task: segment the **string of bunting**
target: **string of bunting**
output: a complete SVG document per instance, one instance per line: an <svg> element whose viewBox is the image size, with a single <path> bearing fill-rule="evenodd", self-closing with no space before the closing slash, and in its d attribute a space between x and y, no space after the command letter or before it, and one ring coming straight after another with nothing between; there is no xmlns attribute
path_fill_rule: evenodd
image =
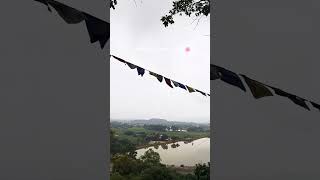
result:
<svg viewBox="0 0 320 180"><path fill-rule="evenodd" d="M210 80L215 80L219 79L226 83L236 87L240 89L246 93L246 89L243 82L240 77L242 77L249 88L252 94L255 99L259 99L265 97L272 96L276 95L288 98L289 99L294 103L304 108L309 111L311 110L307 104L308 101L314 108L320 110L320 105L312 101L305 99L293 94L284 91L280 89L263 83L250 78L245 75L241 74L238 75L238 74L219 66L211 64L210 67Z"/></svg>
<svg viewBox="0 0 320 180"><path fill-rule="evenodd" d="M177 81L171 79L162 75L146 69L129 62L123 59L113 55L110 55L110 57L112 57L117 60L125 64L131 69L136 69L139 76L140 74L141 78L145 73L145 72L149 72L149 74L157 78L157 79L160 83L164 80L167 85L172 88L177 87L181 88L189 92L190 93L196 92L200 93L205 96L210 96L210 94L199 90L188 85L183 84Z"/></svg>
<svg viewBox="0 0 320 180"><path fill-rule="evenodd" d="M110 23L107 22L100 19L89 14L76 9L61 3L54 0L34 0L45 5L46 5L49 11L52 12L50 5L53 9L54 8L64 21L68 24L77 24L83 22L81 21L85 21L88 32L90 38L90 42L93 43L99 41L101 49L103 49L110 36Z"/></svg>
<svg viewBox="0 0 320 180"><path fill-rule="evenodd" d="M237 74L231 71L216 65L210 65L210 80L215 80L219 79L226 83L237 87L244 91L246 91L243 81L240 77L242 77L249 88L251 92L255 99L259 99L264 97L277 95L288 98L294 103L310 111L310 109L306 102L309 102L314 107L320 110L320 105L314 102L300 97L286 92L280 89L260 82L250 78L242 74ZM56 10L63 20L68 24L77 24L83 21L85 21L91 44L92 43L99 42L102 50L110 37L110 23L104 21L89 14L66 5L61 3L54 0L33 0L43 4L47 7L50 12L52 12L51 7ZM210 94L205 93L191 87L172 80L154 72L147 70L152 75L156 77L161 83L163 78L169 87L173 88L171 81L174 86L182 88L191 92L199 92L206 96L210 96ZM139 75L143 76L145 69L112 55L116 59L126 64L132 69L137 69Z"/></svg>
<svg viewBox="0 0 320 180"><path fill-rule="evenodd" d="M34 0L41 3L47 6L49 12L53 12L52 11L51 7L54 8L64 21L68 24L77 24L83 21L85 21L89 35L91 44L96 42L99 41L102 50L110 37L110 23L108 23L87 13L81 11L61 3L54 0ZM112 55L116 59L126 64L132 69L137 69L139 75L143 76L146 70L152 75L156 77L161 83L163 78L164 80L169 87L173 88L173 86L182 88L186 90L191 93L194 92L198 92L205 96L210 96L210 94L204 92L199 90L170 79L157 73L147 70L139 66L133 64L122 59Z"/></svg>

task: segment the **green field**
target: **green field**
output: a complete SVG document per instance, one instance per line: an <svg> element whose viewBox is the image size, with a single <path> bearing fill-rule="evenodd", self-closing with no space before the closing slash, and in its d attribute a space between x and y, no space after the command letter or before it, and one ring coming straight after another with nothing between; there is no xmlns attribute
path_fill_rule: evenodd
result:
<svg viewBox="0 0 320 180"><path fill-rule="evenodd" d="M138 147L140 146L147 145L148 143L145 139L145 138L135 134L144 133L145 133L146 136L156 134L154 133L165 134L170 137L176 137L175 141L193 140L210 136L210 132L193 132L165 131L163 132L151 130L146 129L142 127L132 127L128 128L111 128L115 133L116 136L120 139L127 139ZM128 131L132 131L135 135L128 135L124 133Z"/></svg>

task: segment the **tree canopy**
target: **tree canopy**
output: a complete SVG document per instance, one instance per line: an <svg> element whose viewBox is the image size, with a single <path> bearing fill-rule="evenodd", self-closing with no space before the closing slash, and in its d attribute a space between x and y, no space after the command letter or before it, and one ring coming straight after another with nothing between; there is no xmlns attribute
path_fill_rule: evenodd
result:
<svg viewBox="0 0 320 180"><path fill-rule="evenodd" d="M176 15L181 15L179 16L185 15L189 17L190 17L193 15L200 18L197 20L201 20L199 19L204 16L208 16L210 13L210 0L176 0L178 1L173 1L172 9L170 10L169 10L168 14L162 17L161 20L164 26L166 27L170 24L172 24L175 22L173 17Z"/></svg>
<svg viewBox="0 0 320 180"><path fill-rule="evenodd" d="M208 16L210 13L210 0L176 0L172 2L172 8L166 15L162 16L160 20L161 20L164 26L166 27L170 24L172 24L176 21L174 21L174 16L177 15L181 15L179 16L185 15L189 17L193 16L198 17L198 21L200 18L204 16ZM117 0L110 0L110 8L114 9L117 4Z"/></svg>

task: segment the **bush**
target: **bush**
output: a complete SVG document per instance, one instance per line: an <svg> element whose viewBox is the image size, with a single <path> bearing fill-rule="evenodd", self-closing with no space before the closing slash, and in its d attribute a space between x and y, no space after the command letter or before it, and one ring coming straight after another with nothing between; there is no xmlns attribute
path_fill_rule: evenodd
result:
<svg viewBox="0 0 320 180"><path fill-rule="evenodd" d="M122 176L118 174L113 174L110 176L110 180L125 180L127 179Z"/></svg>
<svg viewBox="0 0 320 180"><path fill-rule="evenodd" d="M175 180L173 176L170 172L168 168L161 166L153 166L149 168L144 170L142 174L142 180Z"/></svg>
<svg viewBox="0 0 320 180"><path fill-rule="evenodd" d="M132 131L128 130L124 132L124 134L130 136L134 135L136 134Z"/></svg>

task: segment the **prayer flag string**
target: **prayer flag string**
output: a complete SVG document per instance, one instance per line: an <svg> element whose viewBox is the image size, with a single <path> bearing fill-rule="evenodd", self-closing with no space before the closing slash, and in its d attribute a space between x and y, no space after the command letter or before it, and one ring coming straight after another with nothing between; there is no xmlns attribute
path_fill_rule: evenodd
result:
<svg viewBox="0 0 320 180"><path fill-rule="evenodd" d="M188 85L186 85L177 81L173 80L172 79L157 73L141 67L125 60L114 55L110 55L110 57L112 57L117 60L127 65L131 69L137 69L138 75L144 76L142 75L144 75L146 71L150 73L149 74L157 78L160 83L164 80L162 79L164 79L167 85L172 88L177 87L178 87L187 91L190 93L197 92L203 95L204 96L210 96L210 94L199 90Z"/></svg>

